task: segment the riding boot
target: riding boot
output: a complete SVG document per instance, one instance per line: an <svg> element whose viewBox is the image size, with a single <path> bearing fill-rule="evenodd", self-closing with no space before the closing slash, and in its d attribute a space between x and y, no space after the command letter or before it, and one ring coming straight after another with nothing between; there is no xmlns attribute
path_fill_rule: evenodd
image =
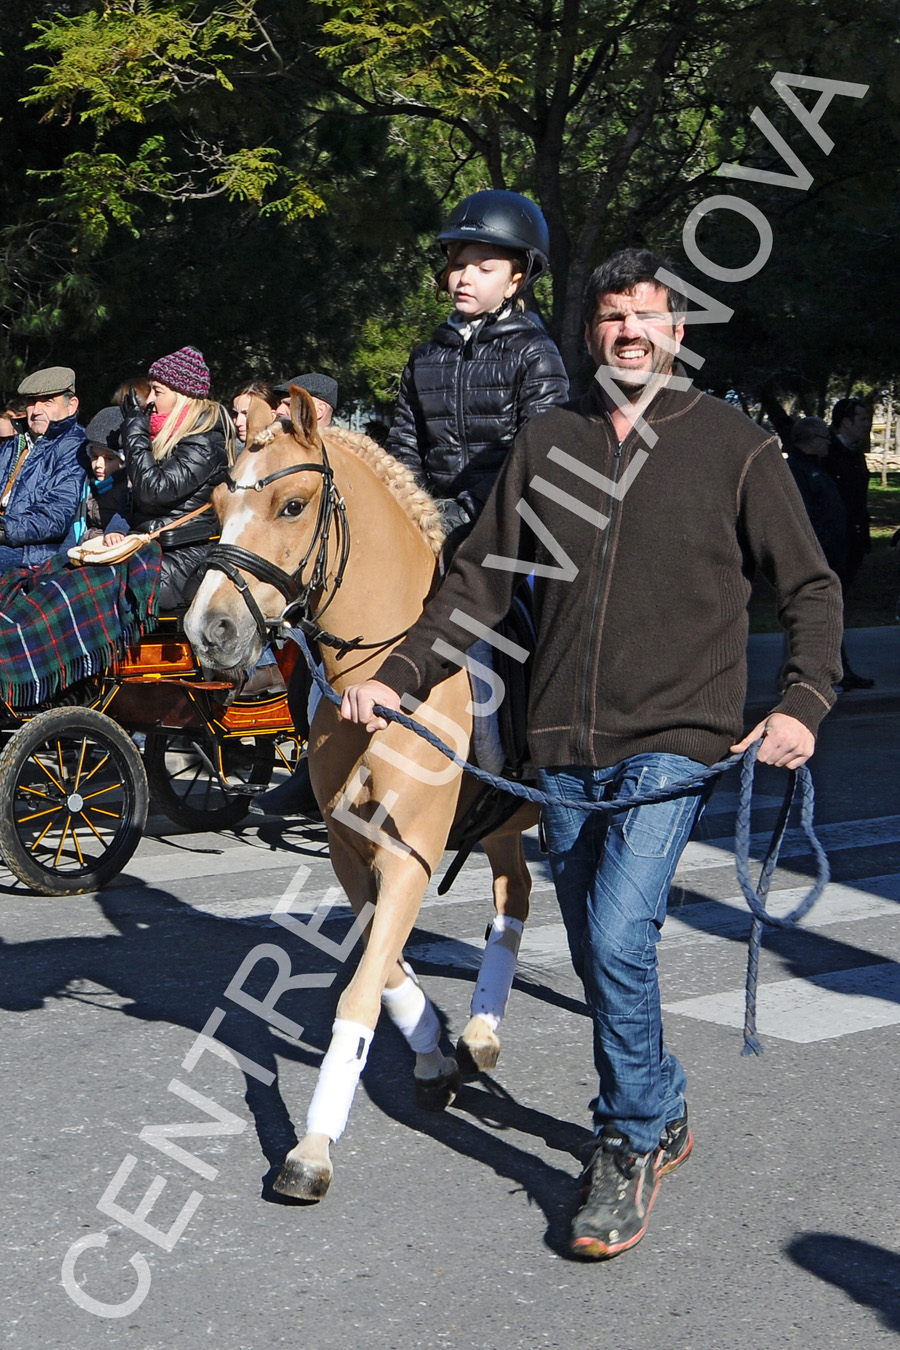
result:
<svg viewBox="0 0 900 1350"><path fill-rule="evenodd" d="M844 644L841 644L841 658L843 670L842 678L837 687L843 691L874 688L875 684L874 679L860 676L852 670Z"/></svg>
<svg viewBox="0 0 900 1350"><path fill-rule="evenodd" d="M253 797L249 809L251 814L286 818L303 817L321 822L322 817L311 786L308 760L305 755L299 762L289 779L273 788Z"/></svg>

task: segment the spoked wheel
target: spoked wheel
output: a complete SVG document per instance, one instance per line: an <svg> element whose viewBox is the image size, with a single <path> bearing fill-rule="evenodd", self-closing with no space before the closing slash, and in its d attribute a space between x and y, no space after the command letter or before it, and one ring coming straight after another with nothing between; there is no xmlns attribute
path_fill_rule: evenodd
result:
<svg viewBox="0 0 900 1350"><path fill-rule="evenodd" d="M144 761L153 799L166 816L177 824L200 831L228 828L238 823L248 813L251 795L240 790L228 791L222 785L216 772L217 748L211 738L181 734L174 736L151 732L145 739ZM272 737L250 737L243 740L225 741L222 747L222 766L226 780L264 786L269 782L275 759L275 745Z"/></svg>
<svg viewBox="0 0 900 1350"><path fill-rule="evenodd" d="M139 753L127 734L106 716L87 708L58 708L37 715L12 736L0 756L0 852L11 871L32 890L49 895L76 894L98 889L118 874L130 860L142 836L147 816L149 795L146 777Z"/></svg>

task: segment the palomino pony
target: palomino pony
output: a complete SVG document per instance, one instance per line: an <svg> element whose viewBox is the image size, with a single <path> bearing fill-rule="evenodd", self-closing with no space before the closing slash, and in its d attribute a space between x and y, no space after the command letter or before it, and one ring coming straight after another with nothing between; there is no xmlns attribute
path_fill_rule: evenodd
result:
<svg viewBox="0 0 900 1350"><path fill-rule="evenodd" d="M366 436L330 426L319 435L313 402L304 391L293 388L290 432L281 421L257 433L251 420L247 448L213 498L222 534L184 624L200 663L219 672L254 666L270 629L278 627L288 601L292 613L317 620L325 676L338 691L373 674L420 613L438 581L437 559L443 536L437 509L407 471ZM362 958L338 1004L336 1021L307 1117L307 1134L284 1161L275 1189L297 1198L316 1201L327 1192L333 1171L328 1148L341 1135L382 1006L416 1053L414 1075L420 1104L439 1109L451 1101L458 1078L457 1062L441 1053L438 1017L402 956L429 880L444 851L452 822L473 796L471 781L434 748L397 723L374 735L340 717L336 708L323 698L315 712L308 742L312 786L327 824L332 864L356 914L367 920ZM492 1068L500 1051L496 1030L505 1010L531 886L520 835L537 817L527 806L483 843L492 871L496 915L459 1050L479 1068ZM473 707L468 674L462 667L435 689L416 714L465 755L472 729Z"/></svg>

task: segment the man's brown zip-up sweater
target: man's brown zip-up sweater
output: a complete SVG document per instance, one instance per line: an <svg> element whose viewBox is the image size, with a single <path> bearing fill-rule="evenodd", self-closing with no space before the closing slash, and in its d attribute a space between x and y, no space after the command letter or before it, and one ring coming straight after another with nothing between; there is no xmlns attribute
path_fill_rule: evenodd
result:
<svg viewBox="0 0 900 1350"><path fill-rule="evenodd" d="M838 581L828 568L776 439L764 435L742 412L698 391L661 390L644 417L659 439L650 447L634 430L620 446L597 384L580 402L539 415L518 435L486 507L439 590L407 637L382 666L376 677L400 693L423 694L458 667L432 648L437 638L464 651L473 641L471 628L453 621L456 610L489 627L504 615L523 576L534 570L537 642L527 729L532 759L538 767L572 765L607 767L644 752L673 752L710 765L720 759L741 733L746 686L747 605L752 577L758 569L772 582L790 646L782 696L774 710L796 717L814 732L834 701L833 686L840 677L841 603Z"/></svg>

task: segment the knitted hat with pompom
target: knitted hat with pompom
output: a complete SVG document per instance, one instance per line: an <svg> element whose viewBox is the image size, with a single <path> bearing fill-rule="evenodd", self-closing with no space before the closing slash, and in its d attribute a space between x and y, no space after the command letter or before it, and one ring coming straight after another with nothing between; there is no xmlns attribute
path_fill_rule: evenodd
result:
<svg viewBox="0 0 900 1350"><path fill-rule="evenodd" d="M203 399L208 397L210 389L210 372L200 351L192 346L187 346L154 362L149 368L149 377L151 381L155 380L176 392L192 398Z"/></svg>

